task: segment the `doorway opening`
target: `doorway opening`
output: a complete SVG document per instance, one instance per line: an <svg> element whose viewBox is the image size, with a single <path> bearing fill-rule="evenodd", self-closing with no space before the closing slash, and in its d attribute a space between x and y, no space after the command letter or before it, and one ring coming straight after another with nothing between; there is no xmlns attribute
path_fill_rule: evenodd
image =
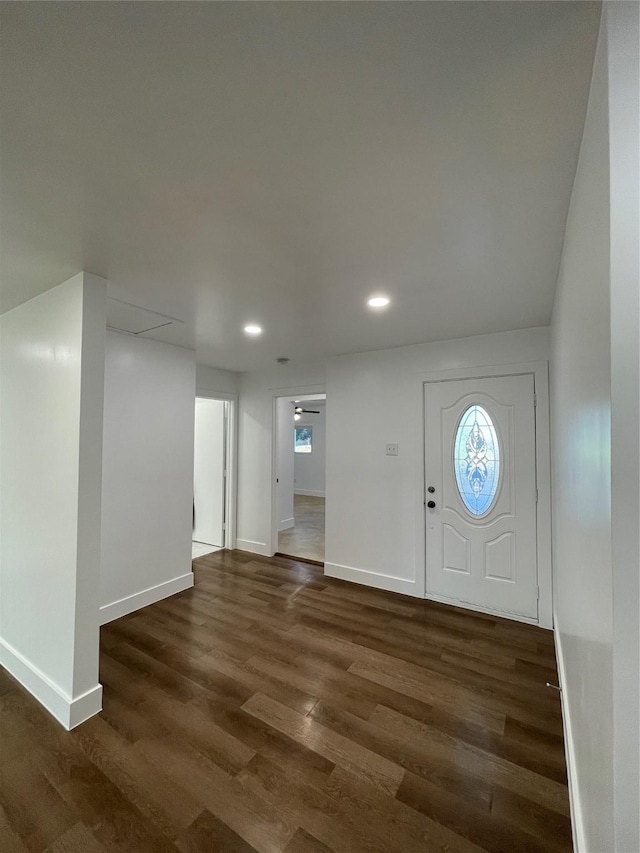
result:
<svg viewBox="0 0 640 853"><path fill-rule="evenodd" d="M276 399L276 497L277 519L277 554L324 565L325 540L326 394L288 396Z"/></svg>
<svg viewBox="0 0 640 853"><path fill-rule="evenodd" d="M229 402L225 400L197 397L195 401L194 450L194 487L192 547L192 559L226 548L228 528L227 519L229 501L227 485L228 473L228 448Z"/></svg>

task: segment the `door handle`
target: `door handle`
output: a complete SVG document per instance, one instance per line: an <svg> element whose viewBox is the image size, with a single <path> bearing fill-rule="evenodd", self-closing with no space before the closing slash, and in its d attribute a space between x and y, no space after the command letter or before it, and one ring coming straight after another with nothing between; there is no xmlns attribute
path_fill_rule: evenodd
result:
<svg viewBox="0 0 640 853"><path fill-rule="evenodd" d="M436 506L436 505L435 501L431 500L430 499L427 503L427 507L431 509L435 508Z"/></svg>

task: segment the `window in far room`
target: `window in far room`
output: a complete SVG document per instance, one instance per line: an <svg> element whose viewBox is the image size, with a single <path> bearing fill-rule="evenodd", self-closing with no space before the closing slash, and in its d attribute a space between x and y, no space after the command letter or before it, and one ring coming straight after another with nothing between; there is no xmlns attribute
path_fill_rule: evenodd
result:
<svg viewBox="0 0 640 853"><path fill-rule="evenodd" d="M308 426L294 427L294 453L312 453L312 427Z"/></svg>

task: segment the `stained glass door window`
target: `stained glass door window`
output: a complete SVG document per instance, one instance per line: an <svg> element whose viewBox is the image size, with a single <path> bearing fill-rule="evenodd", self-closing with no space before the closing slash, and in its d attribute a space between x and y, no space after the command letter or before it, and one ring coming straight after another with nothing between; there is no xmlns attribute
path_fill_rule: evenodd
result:
<svg viewBox="0 0 640 853"><path fill-rule="evenodd" d="M500 479L500 449L496 429L489 413L481 406L474 404L466 409L459 422L454 441L454 467L456 482L460 496L467 510L474 516L483 516L489 511L496 498Z"/></svg>

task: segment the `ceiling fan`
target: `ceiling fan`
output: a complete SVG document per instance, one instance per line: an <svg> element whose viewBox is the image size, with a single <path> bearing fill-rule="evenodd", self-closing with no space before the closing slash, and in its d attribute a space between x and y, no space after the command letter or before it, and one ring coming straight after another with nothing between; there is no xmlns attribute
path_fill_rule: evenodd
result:
<svg viewBox="0 0 640 853"><path fill-rule="evenodd" d="M301 414L305 413L320 414L320 410L310 410L299 406L294 406L294 419L299 421Z"/></svg>

